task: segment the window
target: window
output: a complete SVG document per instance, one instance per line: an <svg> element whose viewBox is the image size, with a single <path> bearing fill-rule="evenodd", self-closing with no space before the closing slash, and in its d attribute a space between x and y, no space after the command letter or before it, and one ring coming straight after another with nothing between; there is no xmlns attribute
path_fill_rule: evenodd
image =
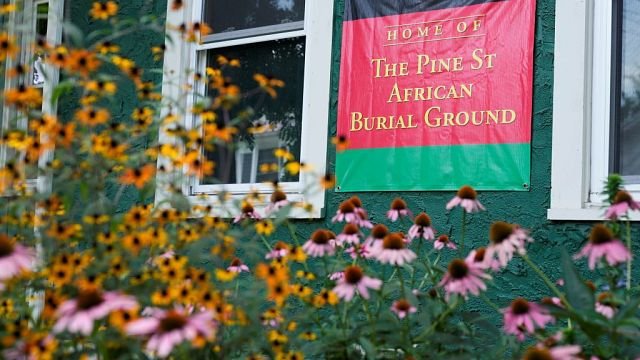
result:
<svg viewBox="0 0 640 360"><path fill-rule="evenodd" d="M552 176L551 207L547 213L550 220L597 220L602 218L603 184L609 173L618 173L623 175L627 189L640 199L640 142L636 140L640 134L640 80L640 38L635 36L634 26L640 19L640 3L634 0L587 1L581 0L569 0L556 3L556 24Z"/></svg>
<svg viewBox="0 0 640 360"><path fill-rule="evenodd" d="M50 100L59 78L58 70L53 67L47 66L43 61L43 54L34 52L32 44L38 40L44 40L52 45L60 42L62 37L62 28L64 0L38 0L8 1L4 3L16 3L21 10L10 14L2 20L8 20L14 32L11 36L15 36L20 46L20 51L15 59L7 59L3 75L3 88L15 87L21 85L27 85L40 89L43 97L42 113L54 114L57 110L52 107ZM19 118L16 112L9 108L2 107L2 135L9 126L17 126L23 129L27 129L27 119ZM39 177L36 172L27 173L30 186L38 186L43 191L47 189L49 183L45 177ZM8 148L2 147L0 154L0 163L4 163L15 155L8 153ZM19 65L23 65L26 70L22 75L10 76L10 69L14 69ZM42 156L40 160L41 167L49 160L49 156Z"/></svg>
<svg viewBox="0 0 640 360"><path fill-rule="evenodd" d="M168 8L167 22L173 25L203 21L213 29L213 34L204 37L200 44L187 43L179 39L167 40L164 67L163 95L172 99L181 98L181 86L190 81L184 69L193 69L204 74L207 67L216 67L220 55L229 59L238 58L242 66L228 73L235 83L246 89L257 86L254 77L256 73L282 80L285 86L277 89L276 100L266 95L250 104L254 111L248 120L255 125L265 125L270 130L257 134L242 134L240 144L232 150L221 146L201 154L216 163L215 176L202 179L191 178L183 182L183 191L197 201L201 201L201 195L212 195L224 190L238 200L251 191L270 193L273 188L264 182L277 181L290 200L310 203L314 209L311 217L321 217L324 204L324 191L317 189L318 174L325 173L328 130L329 87L332 29L333 1L318 0L195 0L178 11ZM303 173L292 175L281 170L283 165L274 154L275 149L286 149L302 162L313 164L316 174ZM182 108L188 108L197 95L210 93L205 84L201 84L194 97L183 98ZM197 126L198 117L186 117L184 126L188 128ZM161 201L165 195L160 187L156 192L156 202ZM292 217L309 217L309 213L301 211ZM222 126L228 119L221 115L218 120ZM160 142L171 141L161 132ZM229 113L230 119L239 114Z"/></svg>

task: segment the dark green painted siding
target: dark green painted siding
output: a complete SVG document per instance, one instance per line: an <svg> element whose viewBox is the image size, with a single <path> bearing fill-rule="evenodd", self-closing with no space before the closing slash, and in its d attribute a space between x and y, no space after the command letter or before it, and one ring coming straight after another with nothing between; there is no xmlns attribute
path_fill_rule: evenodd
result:
<svg viewBox="0 0 640 360"><path fill-rule="evenodd" d="M535 43L534 106L532 152L531 186L529 192L485 192L480 194L480 199L489 211L473 216L468 232L467 245L480 246L486 244L489 224L494 220L503 220L520 224L530 230L536 242L529 247L531 255L553 279L559 277L559 249L564 246L573 254L584 244L590 225L569 222L553 223L546 220L546 212L550 202L550 190L553 82L554 20L555 0L539 0L537 4L537 17ZM369 211L373 221L384 221L384 216L393 197L402 196L415 212L425 211L431 215L435 226L440 233L449 233L456 237L460 234L460 212L455 210L450 218L444 210L445 204L454 194L450 192L409 192L403 193L377 192L359 194ZM517 296L524 296L534 300L549 295L541 281L519 261L514 261L507 270L495 277L498 291L493 290L490 295L501 307ZM330 137L335 135L342 21L344 0L336 0L335 12L330 111ZM161 64L151 61L149 47L159 41L158 35L135 32L120 42L123 54L134 59L144 69L161 68ZM305 238L317 227L331 226L330 220L340 202L352 195L347 193L337 194L331 192L327 194L326 215L323 220L296 222L298 234ZM84 30L93 29L96 25L89 22L86 15L90 5L90 1L69 1L69 15ZM135 94L128 90L120 93L119 100L113 107L114 117L121 120L128 118L132 110ZM139 14L144 0L121 2L122 10L131 15ZM163 17L167 1L154 1L150 10ZM139 199L133 191L123 198L122 209ZM335 151L330 145L327 159L329 169L333 171L335 164ZM72 113L73 105L67 103L60 107L62 114L68 116ZM288 234L283 232L275 235L287 238ZM469 306L485 306L472 302ZM633 253L640 253L637 245ZM141 151L146 144L139 144ZM638 233L637 227L634 233L637 239ZM154 80L160 82L160 78L156 76Z"/></svg>

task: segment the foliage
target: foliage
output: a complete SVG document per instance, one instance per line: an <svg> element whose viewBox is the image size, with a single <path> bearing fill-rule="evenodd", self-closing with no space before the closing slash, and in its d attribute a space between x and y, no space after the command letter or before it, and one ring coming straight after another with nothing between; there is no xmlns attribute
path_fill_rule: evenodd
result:
<svg viewBox="0 0 640 360"><path fill-rule="evenodd" d="M0 233L0 348L5 359L91 358L112 359L180 358L225 359L293 359L314 358L339 359L517 358L574 359L588 357L627 359L640 356L640 323L638 287L631 277L631 237L628 213L640 208L614 176L606 186L610 205L606 212L608 223L594 225L587 245L574 257L564 252L561 259L562 279L550 279L526 253L533 239L518 225L497 221L491 225L486 248L465 249L465 230L484 210L475 189L463 186L447 206L447 211L462 211L461 234L437 234L429 214L414 214L400 197L392 202L384 225L370 222L364 204L355 196L343 202L333 218L334 227L301 236L288 214L311 210L308 204L292 201L276 182L268 193L254 192L237 202L226 192L193 201L182 192L186 180L214 175L218 165L202 154L222 150L231 155L241 139L273 130L269 123L252 123L250 99L275 100L284 82L257 73L255 89L242 89L224 74L231 68L242 68L242 59L217 58L218 65L202 74L188 70L189 84L182 95L196 98L190 108L180 108L178 99L163 98L158 87L132 60L119 53L118 40L134 32L163 29L163 20L148 16L136 20L119 17L116 2L96 2L88 15L106 26L88 35L67 23L67 44L48 44L41 38L32 46L44 56L49 76L59 69L64 77L51 96L52 106L61 98L77 100L77 109L67 122L42 110L42 93L24 82L28 65L15 63L19 49L16 28L8 28L7 16L17 10L7 5L0 9L5 27L0 34L0 57L17 81L2 94L10 116L2 139L7 158L0 172L0 191L2 195L2 229ZM547 285L550 297L536 302L517 297L503 309L483 294L510 262L524 262ZM309 191L324 191L335 184L332 174L315 174L284 148L275 151L280 163L268 167L295 177L301 172L318 179ZM111 111L121 89L136 89L138 106L126 121L117 120ZM205 24L168 25L168 35L195 42L210 30ZM138 190L139 203L122 210L122 197L133 188ZM28 179L36 174L51 181L52 186L33 186ZM586 256L590 272L585 276L573 262ZM165 46L159 44L147 53L160 60ZM157 188L168 195L149 205L148 201ZM344 137L334 139L338 152L349 146ZM183 127L185 117L198 119L194 128ZM477 299L485 303L479 312L467 302ZM194 94L201 84L210 90L207 96ZM275 236L277 229L290 235L282 241ZM493 311L503 318L503 324L495 325ZM172 1L176 11L183 2ZM151 144L141 151L139 144Z"/></svg>

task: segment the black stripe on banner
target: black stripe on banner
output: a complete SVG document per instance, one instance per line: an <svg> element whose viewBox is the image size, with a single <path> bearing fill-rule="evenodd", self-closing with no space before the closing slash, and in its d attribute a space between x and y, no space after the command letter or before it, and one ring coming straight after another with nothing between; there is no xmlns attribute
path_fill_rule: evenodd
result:
<svg viewBox="0 0 640 360"><path fill-rule="evenodd" d="M393 15L406 14L450 8L467 6L493 2L508 1L510 0L345 0L345 14L344 21L348 21Z"/></svg>

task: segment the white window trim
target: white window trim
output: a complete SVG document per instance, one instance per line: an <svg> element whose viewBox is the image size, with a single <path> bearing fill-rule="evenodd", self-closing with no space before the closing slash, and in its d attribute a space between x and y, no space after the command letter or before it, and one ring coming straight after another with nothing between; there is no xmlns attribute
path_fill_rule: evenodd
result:
<svg viewBox="0 0 640 360"><path fill-rule="evenodd" d="M293 37L305 35L306 45L303 98L301 145L300 160L315 167L313 173L301 173L299 182L281 183L280 185L290 201L301 202L313 205L313 211L309 212L299 208L293 208L290 218L320 218L324 215L325 191L319 188L318 174L324 174L326 169L331 63L331 52L333 20L333 1L321 0L305 0L305 11L304 30L265 35L248 39L238 39L202 44L189 43L176 36L172 36L172 40L165 43L167 48L164 59L163 97L169 99L180 99L180 107L186 109L192 104L193 98L184 96L181 86L189 82L186 69L195 69L198 64L197 51ZM214 205L214 215L230 217L235 215L229 205L241 199L252 190L268 195L274 190L269 185L259 184L199 185L194 193L194 179L184 179L181 188L193 203ZM198 0L186 3L181 10L173 11L168 3L167 12L167 25L174 25L200 21L202 0ZM162 185L165 175L159 175L155 199L156 205L164 202L170 195ZM226 191L232 196L224 207L214 201L215 196L205 198L201 195L214 195L220 191ZM162 143L170 143L174 141L161 130L158 140ZM264 202L253 206L260 212L267 205L269 200L267 195ZM193 120L189 115L185 115L184 124L188 127L194 126ZM169 164L168 160L160 157L158 161L158 167Z"/></svg>
<svg viewBox="0 0 640 360"><path fill-rule="evenodd" d="M564 0L556 2L553 119L551 193L551 206L547 214L549 220L603 221L604 205L599 201L602 197L601 190L609 168L609 131L610 124L611 54L612 0ZM640 198L640 185L626 186L636 198ZM633 212L630 217L634 221L640 221L640 214Z"/></svg>
<svg viewBox="0 0 640 360"><path fill-rule="evenodd" d="M50 44L58 44L62 41L64 8L64 0L27 0L23 2L24 10L33 13L37 10L37 5L44 3L49 3L49 9L47 17L47 30L46 41ZM57 111L57 104L52 104L51 100L55 88L59 82L59 70L57 67L44 65L42 68L46 73L48 80L44 85L34 87L42 88L43 92L42 112L46 114L51 114L55 115ZM52 186L52 180L49 176L41 175L36 178L27 180L28 186L36 189L40 193L50 193ZM54 150L50 149L43 154L39 159L38 167L43 168L53 159ZM30 57L30 51L25 53L25 49L29 48L34 40L33 38L24 38L21 42L20 58L25 57ZM5 129L9 126L6 120L11 112L8 107L2 106L0 113L3 119L1 126ZM0 146L0 165L5 166L7 154L5 146ZM5 88L15 85L15 81L11 79L5 73ZM5 69L8 69L16 65L16 60L8 59L5 63ZM37 17L33 16L30 19L29 29L35 29ZM10 14L10 22L15 24L15 20L16 13ZM31 69L28 78L31 83L32 70ZM12 0L11 3L15 4L17 0Z"/></svg>

